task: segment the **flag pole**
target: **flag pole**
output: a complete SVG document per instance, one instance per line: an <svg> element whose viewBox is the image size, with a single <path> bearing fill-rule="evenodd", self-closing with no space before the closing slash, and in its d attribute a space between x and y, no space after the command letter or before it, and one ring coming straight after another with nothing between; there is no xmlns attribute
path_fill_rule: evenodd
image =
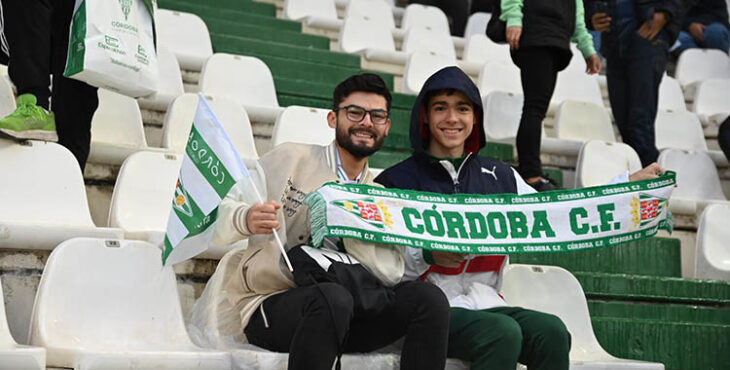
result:
<svg viewBox="0 0 730 370"><path fill-rule="evenodd" d="M272 232L278 245L289 270L293 273L293 268L285 250L282 242L276 230L272 228ZM257 189L256 185L253 180L252 176L248 176L249 180L259 202L263 203L264 201L261 196Z"/></svg>

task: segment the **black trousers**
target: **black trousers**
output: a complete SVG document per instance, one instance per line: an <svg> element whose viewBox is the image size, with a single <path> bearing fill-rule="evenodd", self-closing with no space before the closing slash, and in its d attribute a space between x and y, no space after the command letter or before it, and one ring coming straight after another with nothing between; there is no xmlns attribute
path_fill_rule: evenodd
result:
<svg viewBox="0 0 730 370"><path fill-rule="evenodd" d="M322 283L317 286L300 287L269 297L262 303L264 315L259 308L252 317L244 331L250 343L269 350L289 353L288 369L331 370L341 344L344 341L344 352L369 352L383 347L405 336L401 357L401 369L425 370L430 369L444 370L446 358L449 321L449 304L439 287L420 281L399 283L393 288L396 295L396 303L393 309L376 318L363 319L353 316L353 299L349 292L337 283Z"/></svg>
<svg viewBox="0 0 730 370"><path fill-rule="evenodd" d="M603 49L607 60L606 72L608 92L613 115L623 141L634 149L638 154L643 167L647 166L658 159L659 152L656 146L655 129L655 120L657 115L659 86L665 69L671 40L667 30L662 30L652 41L644 39L635 33L631 34L627 48L621 53L615 41L608 36L602 39L608 41Z"/></svg>
<svg viewBox="0 0 730 370"><path fill-rule="evenodd" d="M75 1L71 0L2 0L4 31L9 48L8 74L18 90L18 94L30 93L35 95L39 104L48 110L50 97L55 118L59 142L73 153L83 171L89 153L91 120L98 105L97 88L76 80L63 77L67 54L69 35L69 29ZM48 90L51 82L49 74L53 74L53 91Z"/></svg>
<svg viewBox="0 0 730 370"><path fill-rule="evenodd" d="M551 47L521 47L511 53L512 60L520 68L522 89L524 97L523 108L516 140L519 163L518 171L524 179L542 175L540 153L542 122L546 114L556 84L558 72L566 67L570 57L569 51L566 59L566 51Z"/></svg>

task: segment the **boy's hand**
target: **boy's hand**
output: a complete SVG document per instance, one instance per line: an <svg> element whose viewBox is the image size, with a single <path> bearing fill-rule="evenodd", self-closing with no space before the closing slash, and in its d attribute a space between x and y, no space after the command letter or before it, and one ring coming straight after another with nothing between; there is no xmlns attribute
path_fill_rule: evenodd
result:
<svg viewBox="0 0 730 370"><path fill-rule="evenodd" d="M601 65L600 60L597 53L592 54L592 55L585 59L586 61L586 73L589 74L596 74L600 72L601 70Z"/></svg>
<svg viewBox="0 0 730 370"><path fill-rule="evenodd" d="M665 169L658 164L659 163L654 162L648 166L636 172L629 175L629 181L637 181L657 178L660 175L665 172Z"/></svg>
<svg viewBox="0 0 730 370"><path fill-rule="evenodd" d="M519 41L521 37L522 30L522 26L511 26L506 28L506 40L510 46L510 50L517 50L519 47Z"/></svg>
<svg viewBox="0 0 730 370"><path fill-rule="evenodd" d="M661 30L667 22L667 15L663 12L658 11L655 12L652 20L648 20L643 23L637 32L640 36L648 40L653 40L654 38Z"/></svg>

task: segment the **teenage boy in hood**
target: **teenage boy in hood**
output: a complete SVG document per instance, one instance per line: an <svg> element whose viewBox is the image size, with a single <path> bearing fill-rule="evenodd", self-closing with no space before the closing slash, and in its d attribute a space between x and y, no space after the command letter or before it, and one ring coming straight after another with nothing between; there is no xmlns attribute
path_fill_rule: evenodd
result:
<svg viewBox="0 0 730 370"><path fill-rule="evenodd" d="M451 307L448 356L471 362L471 369L514 369L518 361L532 370L541 369L550 370L569 369L570 335L562 321L556 316L518 307L509 307L498 293L501 285L501 273L507 262L507 255L476 256L411 248L406 251L404 280L414 280L425 275L425 280L437 285L445 292ZM410 137L414 154L404 161L383 171L375 180L387 187L452 194L457 193L489 194L502 193L526 194L535 192L514 169L500 161L479 156L478 151L485 146L482 123L483 111L479 91L469 77L456 67L447 67L433 74L425 83L412 110ZM656 163L630 176L626 173L614 179L614 182L652 178L664 171Z"/></svg>

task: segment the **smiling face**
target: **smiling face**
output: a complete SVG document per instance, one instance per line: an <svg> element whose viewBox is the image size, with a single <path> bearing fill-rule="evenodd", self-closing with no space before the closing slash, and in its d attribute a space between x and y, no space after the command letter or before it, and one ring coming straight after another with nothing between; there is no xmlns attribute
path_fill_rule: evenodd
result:
<svg viewBox="0 0 730 370"><path fill-rule="evenodd" d="M337 112L331 111L327 117L329 126L336 130L336 144L357 158L363 158L371 155L381 148L390 128L391 122L389 118L382 124L373 124L371 114L365 114L364 118L359 122L352 121L351 117L344 108L350 106L358 106L368 111L377 110L387 111L387 103L385 98L379 94L359 91L356 91L351 93L339 103Z"/></svg>
<svg viewBox="0 0 730 370"><path fill-rule="evenodd" d="M470 99L460 91L456 90L452 93L446 92L438 94L429 99L426 111L425 124L427 124L430 132L428 147L428 152L432 155L439 158L454 158L462 156L466 139L471 135L475 122L475 115L473 105Z"/></svg>

